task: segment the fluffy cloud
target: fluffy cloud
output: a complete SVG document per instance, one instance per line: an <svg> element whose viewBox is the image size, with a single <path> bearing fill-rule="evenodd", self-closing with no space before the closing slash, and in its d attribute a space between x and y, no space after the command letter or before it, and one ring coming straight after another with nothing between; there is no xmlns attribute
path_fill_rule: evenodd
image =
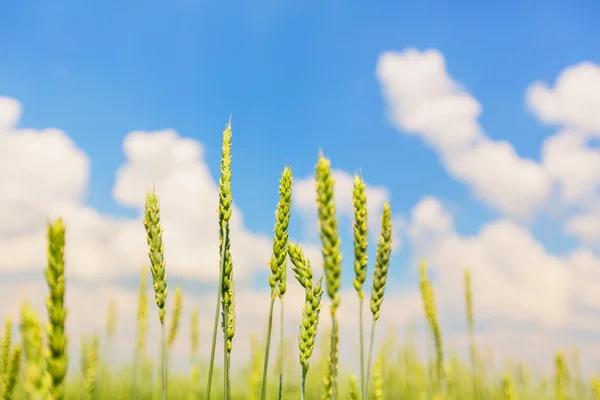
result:
<svg viewBox="0 0 600 400"><path fill-rule="evenodd" d="M90 163L86 154L63 132L56 129L36 130L16 128L16 124L20 115L20 105L15 100L3 98L0 102L0 184L4 189L0 194L0 251L4 255L0 263L0 269L15 270L39 269L45 262L45 222L60 215L65 219L67 226L67 258L70 266L68 270L71 275L86 279L109 279L124 274L135 273L142 264L147 262L147 253L141 215L147 190L155 186L162 205L161 213L164 230L165 249L170 275L198 279L214 279L218 276L217 185L204 162L202 146L194 140L180 137L175 131L131 132L124 140L125 163L119 169L113 192L116 201L122 205L134 208L139 216L135 218L119 218L104 214L85 205L84 198L89 182ZM257 267L263 267L269 258L271 238L249 232L244 226L240 210L234 205L231 233L233 242L232 253L236 267L237 278L244 279Z"/></svg>
<svg viewBox="0 0 600 400"><path fill-rule="evenodd" d="M562 202L575 213L565 220L563 226L564 232L588 244L599 244L600 231L598 227L600 223L600 150L591 144L592 139L600 135L600 117L597 111L600 109L600 67L590 62L585 62L566 68L560 73L553 86L538 81L531 84L526 90L526 101L529 109L542 123L560 126L561 132L545 140L542 151L544 166L558 185Z"/></svg>
<svg viewBox="0 0 600 400"><path fill-rule="evenodd" d="M385 52L379 58L377 65L377 76L382 87L391 119L402 132L418 135L439 154L444 165L452 176L469 185L480 198L500 211L519 217L526 217L535 212L544 204L551 191L551 180L546 171L537 163L520 157L511 144L501 141L495 141L486 136L477 120L482 110L481 105L470 95L448 74L443 55L435 50L420 51L410 49L400 52Z"/></svg>
<svg viewBox="0 0 600 400"><path fill-rule="evenodd" d="M466 236L458 234L453 227L452 216L439 200L430 197L422 199L413 209L408 227L409 236L419 258L426 258L432 267L442 316L449 315L448 321L456 320L456 313L462 314L461 309L463 302L463 269L469 267L472 271L476 320L482 326L494 326L493 330L504 329L505 336L513 332L512 340L519 342L518 336L524 329L537 332L559 331L562 335L552 343L555 348L563 345L580 333L582 328L582 322L587 320L583 332L600 332L600 324L589 321L589 309L596 309L600 305L596 293L596 284L600 278L600 259L590 251L581 248L564 257L552 255L523 227L507 219L502 219L485 224L476 235Z"/></svg>
<svg viewBox="0 0 600 400"><path fill-rule="evenodd" d="M553 87L549 87L546 83L538 81L531 84L526 93L528 106L538 117L543 123L562 126L595 135L600 135L600 115L598 111L600 104L600 67L590 62L583 62L566 68L560 74Z"/></svg>

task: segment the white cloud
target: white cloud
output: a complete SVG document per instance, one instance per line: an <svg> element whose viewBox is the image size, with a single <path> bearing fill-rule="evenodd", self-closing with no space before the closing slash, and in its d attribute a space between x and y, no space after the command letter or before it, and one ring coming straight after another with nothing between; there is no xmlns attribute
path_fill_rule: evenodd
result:
<svg viewBox="0 0 600 400"><path fill-rule="evenodd" d="M451 321L464 314L463 273L466 267L471 268L474 291L475 318L478 325L490 327L479 334L490 336L486 339L489 343L499 329L503 332L503 351L516 351L507 342L520 343L519 335L524 329L531 332L558 332L562 333L544 345L546 349L558 348L571 341L571 345L584 345L590 343L578 341L577 336L582 330L587 333L600 331L600 325L589 320L589 309L596 309L599 305L596 284L600 278L600 259L590 251L581 248L564 257L552 255L523 227L507 219L501 219L484 225L476 235L462 236L454 230L450 214L437 199L429 197L423 199L414 207L408 228L409 236L418 252L417 257L426 259L432 267L442 317L451 316L445 321Z"/></svg>
<svg viewBox="0 0 600 400"><path fill-rule="evenodd" d="M194 140L180 137L175 131L131 132L124 140L125 163L119 169L113 192L115 199L124 206L134 207L140 216L132 219L107 215L85 205L84 196L88 187L90 163L86 154L63 132L56 129L36 130L16 128L20 110L19 102L4 98L0 103L0 125L4 130L0 135L0 184L4 189L0 194L0 250L4 255L0 261L0 269L11 270L39 269L45 262L45 222L60 215L64 218L67 226L67 243L66 254L70 275L88 279L110 279L120 275L134 272L147 261L147 252L141 216L146 192L155 185L162 206L161 210L167 263L171 275L197 279L216 279L218 275L217 184L212 178L204 160L201 145ZM249 232L244 226L241 212L235 204L231 224L232 254L236 269L236 278L245 279L253 271L266 265L271 251L271 238Z"/></svg>
<svg viewBox="0 0 600 400"><path fill-rule="evenodd" d="M600 135L600 115L598 111L600 107L600 67L590 62L583 62L564 69L557 78L554 87L549 87L545 82L536 81L529 86L526 93L526 100L529 107L543 123L561 126L596 135Z"/></svg>
<svg viewBox="0 0 600 400"><path fill-rule="evenodd" d="M600 245L600 229L598 228L600 220L600 150L590 144L594 136L600 136L600 116L597 111L600 107L600 67L590 62L583 62L563 69L552 87L543 82L536 81L527 88L526 95L527 106L542 123L559 126L559 133L545 140L542 150L543 156L543 164L558 185L560 192L560 198L566 207L572 211L570 216L563 221L563 232L576 238L582 242L591 245Z"/></svg>
<svg viewBox="0 0 600 400"><path fill-rule="evenodd" d="M521 158L510 143L492 140L485 135L477 120L482 110L481 105L448 74L443 55L435 50L420 51L410 49L400 52L385 52L378 58L377 75L383 90L391 119L402 132L419 136L440 155L444 165L453 177L469 185L480 198L497 209L511 215L524 218L538 211L550 194L551 184L550 178L544 169L534 161Z"/></svg>

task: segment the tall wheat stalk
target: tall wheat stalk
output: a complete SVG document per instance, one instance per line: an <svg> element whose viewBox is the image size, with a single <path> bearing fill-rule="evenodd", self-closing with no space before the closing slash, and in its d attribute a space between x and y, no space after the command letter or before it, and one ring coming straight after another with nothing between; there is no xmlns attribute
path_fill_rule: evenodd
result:
<svg viewBox="0 0 600 400"><path fill-rule="evenodd" d="M214 358L216 346L216 338L220 313L221 309L223 314L223 321L222 326L224 334L224 364L225 370L224 381L226 400L229 400L229 359L235 328L235 322L233 312L233 293L232 266L229 237L229 222L231 215L232 200L231 183L231 117L223 133L223 139L219 186L219 203L218 212L220 243L220 274L217 289L217 298L214 322L211 354L209 364L207 391L206 399L209 400L211 395L212 376L214 364Z"/></svg>
<svg viewBox="0 0 600 400"><path fill-rule="evenodd" d="M341 270L342 256L340 248L341 242L339 235L334 194L334 188L335 182L332 176L330 162L321 151L315 169L315 174L318 218L324 273L325 271L327 293L332 302L330 310L332 321L332 330L329 351L329 363L325 378L322 398L326 400L337 398L337 371L338 367L337 318L336 314L340 303L339 289L341 285Z"/></svg>
<svg viewBox="0 0 600 400"><path fill-rule="evenodd" d="M144 353L147 329L147 313L148 303L147 288L148 270L146 266L144 266L141 271L138 296L137 315L137 329L136 342L134 347L134 351L132 371L132 387L131 399L138 399L137 380L139 373L139 368L140 360Z"/></svg>
<svg viewBox="0 0 600 400"><path fill-rule="evenodd" d="M321 301L323 292L322 283L322 276L314 286L313 281L313 272L309 262L304 255L301 247L292 243L288 243L288 253L293 265L292 269L297 280L305 290L305 304L303 310L302 320L300 324L300 333L298 338L299 348L299 357L302 370L301 387L301 399L305 400L305 393L306 379L309 368L309 361L313 351L316 337L321 307Z"/></svg>
<svg viewBox="0 0 600 400"><path fill-rule="evenodd" d="M288 234L288 230L291 212L292 188L292 172L289 167L285 167L280 180L279 191L279 201L276 213L276 219L274 231L273 252L269 264L271 275L269 275L268 280L271 290L271 297L270 301L264 359L263 364L263 372L261 390L261 399L265 400L266 396L268 366L270 347L274 304L276 298L279 298L281 310L280 329L280 346L283 342L283 296L286 291L286 265ZM281 352L281 365L279 381L279 399L282 394L283 362L283 352Z"/></svg>
<svg viewBox="0 0 600 400"><path fill-rule="evenodd" d="M48 356L46 360L46 368L49 374L49 392L53 400L63 400L65 396L65 386L64 381L68 366L67 345L67 337L65 331L65 323L67 312L64 304L65 290L65 265L64 260L65 238L65 227L61 218L50 224L47 229L48 245L47 251L48 265L44 273L49 291L49 296L46 303L48 317L47 336Z"/></svg>
<svg viewBox="0 0 600 400"><path fill-rule="evenodd" d="M366 377L365 382L365 390L363 393L363 399L368 399L368 391L374 343L374 339L376 323L379 319L387 282L392 246L392 230L391 207L387 200L384 204L381 220L381 231L376 250L376 259L373 274L373 279L370 303L370 307L372 314L372 319Z"/></svg>
<svg viewBox="0 0 600 400"><path fill-rule="evenodd" d="M436 373L436 395L441 396L441 391L443 391L444 381L444 361L443 352L442 335L437 313L437 309L433 287L427 276L427 267L425 262L423 261L420 266L420 287L425 313L434 341L436 357L435 369Z"/></svg>
<svg viewBox="0 0 600 400"><path fill-rule="evenodd" d="M366 187L361 177L355 173L353 184L353 189L354 221L353 227L354 235L354 265L355 277L353 282L359 298L359 319L360 365L361 393L364 393L365 388L364 341L363 311L364 299L364 294L363 285L366 279L367 274L368 256L368 219L367 208Z"/></svg>
<svg viewBox="0 0 600 400"><path fill-rule="evenodd" d="M43 352L44 340L42 326L38 316L32 307L29 303L24 303L21 308L20 317L20 331L25 365L24 374L25 381L24 386L26 394L28 399L37 400L44 400L48 395L46 380L45 358Z"/></svg>
<svg viewBox="0 0 600 400"><path fill-rule="evenodd" d="M159 319L161 327L161 373L162 377L161 392L161 396L162 400L166 400L167 388L167 348L165 326L166 304L167 294L168 294L166 269L162 236L162 229L160 223L160 218L159 201L153 189L146 196L144 224L146 231L149 257L155 295L155 301L157 305L159 313Z"/></svg>
<svg viewBox="0 0 600 400"><path fill-rule="evenodd" d="M476 346L474 332L474 322L473 299L471 273L469 269L467 268L464 273L465 289L465 299L467 322L469 341L469 352L472 370L473 389L474 395L476 399L480 399L477 369Z"/></svg>

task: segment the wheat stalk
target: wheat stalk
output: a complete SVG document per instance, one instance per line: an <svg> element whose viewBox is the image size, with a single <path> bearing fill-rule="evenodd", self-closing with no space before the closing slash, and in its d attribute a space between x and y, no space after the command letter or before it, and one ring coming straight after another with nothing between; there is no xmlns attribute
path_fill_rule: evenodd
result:
<svg viewBox="0 0 600 400"><path fill-rule="evenodd" d="M95 399L97 384L96 378L97 372L98 363L99 343L99 338L95 334L87 350L86 357L85 380L85 388L86 398L90 400Z"/></svg>
<svg viewBox="0 0 600 400"><path fill-rule="evenodd" d="M24 387L28 398L39 400L46 398L48 394L45 384L46 379L45 360L43 352L44 340L42 326L38 316L29 303L24 303L21 308L20 317L20 325L21 341L23 348L24 362L25 366L24 375L25 380Z"/></svg>
<svg viewBox="0 0 600 400"><path fill-rule="evenodd" d="M331 385L331 395L326 395L326 399L337 399L337 354L336 350L337 346L335 335L337 323L336 311L340 303L339 289L341 285L341 270L342 256L340 248L341 242L339 237L334 195L334 180L331 173L330 161L320 152L315 169L315 175L320 238L327 292L332 302L330 311L332 320L332 331L330 345L330 362L327 373L324 379L325 386Z"/></svg>
<svg viewBox="0 0 600 400"><path fill-rule="evenodd" d="M309 261L307 260L301 247L290 242L288 244L288 253L293 265L291 266L297 280L305 290L305 302L298 340L299 346L299 358L302 371L301 390L301 398L304 400L305 394L306 377L309 369L309 363L314 347L317 331L321 306L321 302L323 291L322 284L323 278L321 277L314 286L313 283L313 272Z"/></svg>
<svg viewBox="0 0 600 400"><path fill-rule="evenodd" d="M218 212L220 243L220 273L217 289L217 298L214 322L212 344L208 375L207 393L206 398L210 400L217 330L218 326L220 305L223 313L224 350L225 366L224 381L226 400L229 400L229 359L235 328L235 321L233 311L234 292L229 237L229 222L232 210L231 175L231 117L223 133L223 139L219 186L219 201Z"/></svg>
<svg viewBox="0 0 600 400"><path fill-rule="evenodd" d="M166 301L168 292L167 283L167 277L162 236L162 229L160 223L160 212L159 201L154 191L147 192L146 199L144 225L146 230L150 268L153 280L153 284L155 295L155 300L159 313L159 319L161 327L161 364L162 386L161 394L162 400L166 400L167 386L166 337L165 328Z"/></svg>
<svg viewBox="0 0 600 400"><path fill-rule="evenodd" d="M569 372L568 367L564 353L560 351L556 353L555 360L555 400L568 400L567 389L569 376Z"/></svg>
<svg viewBox="0 0 600 400"><path fill-rule="evenodd" d="M57 219L54 223L48 224L47 231L48 245L47 252L48 264L44 273L49 291L49 296L46 303L48 317L47 336L48 356L46 360L46 368L49 374L49 391L53 400L63 400L65 396L65 388L64 381L68 366L67 345L67 337L65 331L65 323L67 311L64 305L65 287L65 266L64 259L65 237L65 227L61 219Z"/></svg>
<svg viewBox="0 0 600 400"><path fill-rule="evenodd" d="M283 340L283 296L286 291L286 265L288 234L288 230L291 212L292 188L292 172L289 167L285 167L280 180L279 191L279 201L276 213L276 219L274 231L273 251L269 264L271 275L267 278L271 288L271 292L265 349L261 390L261 399L265 400L266 396L268 363L269 359L272 325L274 303L276 298L279 297L281 309L280 332L280 346ZM279 379L279 392L281 397L283 375L281 371ZM283 358L280 361L283 367ZM283 352L281 352L281 359L283 356Z"/></svg>
<svg viewBox="0 0 600 400"><path fill-rule="evenodd" d="M392 230L391 207L387 200L384 204L381 220L381 231L376 250L376 259L373 274L372 288L370 302L370 307L372 314L372 319L366 377L365 382L365 390L363 394L364 398L368 398L368 388L369 384L373 350L376 323L379 319L387 282L392 246Z"/></svg>
<svg viewBox="0 0 600 400"><path fill-rule="evenodd" d="M132 399L136 399L138 397L137 388L137 379L139 374L138 367L141 358L144 352L146 340L148 322L147 317L148 302L147 289L147 283L148 271L147 267L143 267L141 273L139 287L137 311L137 328L136 343L134 347L134 352L132 378L132 391L131 395Z"/></svg>
<svg viewBox="0 0 600 400"><path fill-rule="evenodd" d="M354 222L353 226L354 236L354 265L355 277L353 281L354 285L359 297L359 325L360 355L361 393L365 391L364 354L364 341L363 312L364 294L363 285L366 279L367 274L368 256L368 219L367 208L366 187L361 177L356 173L353 182L353 188Z"/></svg>
<svg viewBox="0 0 600 400"><path fill-rule="evenodd" d="M173 314L172 312L167 341L167 347L169 351L174 344L177 337L179 326L183 305L182 306L183 297L182 288L175 288L174 297Z"/></svg>
<svg viewBox="0 0 600 400"><path fill-rule="evenodd" d="M437 309L435 300L435 296L432 285L427 276L427 267L425 262L423 261L420 266L420 288L426 317L432 333L434 341L436 353L436 365L437 387L438 392L442 390L444 379L444 372L443 349L441 330L437 314Z"/></svg>

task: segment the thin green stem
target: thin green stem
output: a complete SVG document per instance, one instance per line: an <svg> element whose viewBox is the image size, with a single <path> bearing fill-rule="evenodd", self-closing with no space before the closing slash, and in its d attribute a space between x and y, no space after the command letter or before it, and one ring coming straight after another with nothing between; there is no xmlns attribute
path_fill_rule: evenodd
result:
<svg viewBox="0 0 600 400"><path fill-rule="evenodd" d="M302 370L301 392L301 400L305 400L305 392L306 378L308 370L308 369L303 367Z"/></svg>
<svg viewBox="0 0 600 400"><path fill-rule="evenodd" d="M376 322L374 319L372 322L370 337L369 351L367 369L367 373L365 383L365 389L363 395L363 399L368 399L368 393L370 377L371 368L372 360L372 356L374 343L374 339L375 327Z"/></svg>
<svg viewBox="0 0 600 400"><path fill-rule="evenodd" d="M269 313L266 342L265 349L265 353L263 367L262 385L261 392L261 400L266 400L266 391L268 363L269 355L272 326L273 312L274 304L276 296L274 291L272 291Z"/></svg>
<svg viewBox="0 0 600 400"><path fill-rule="evenodd" d="M224 345L224 370L225 368L224 375L224 400L230 400L229 381L230 371L230 367L229 363L230 359L228 350L227 349L227 333L228 311L228 307L223 304L223 333L224 337L223 341Z"/></svg>
<svg viewBox="0 0 600 400"><path fill-rule="evenodd" d="M361 366L360 364L361 378L361 393L364 393L365 389L364 361L364 340L363 317L363 308L364 300L359 298L359 319L360 341L360 360Z"/></svg>
<svg viewBox="0 0 600 400"><path fill-rule="evenodd" d="M336 315L334 313L332 320L332 328L331 347L331 355L332 359L331 366L332 388L332 400L337 400L337 381L338 373L337 369L339 356L337 352L337 343L339 334Z"/></svg>
<svg viewBox="0 0 600 400"><path fill-rule="evenodd" d="M280 363L279 386L279 395L278 400L282 400L283 390L283 385L284 353L284 328L283 324L284 314L284 306L283 297L280 297Z"/></svg>
<svg viewBox="0 0 600 400"><path fill-rule="evenodd" d="M208 376L208 380L206 392L206 399L210 400L211 392L212 378L214 363L216 344L218 325L220 313L221 298L222 292L222 283L224 275L225 251L225 243L223 242L221 246L220 263L220 274L218 283L216 307L215 314L213 332L211 354L209 365ZM222 237L225 238L225 228L223 225L221 228Z"/></svg>
<svg viewBox="0 0 600 400"><path fill-rule="evenodd" d="M166 338L166 329L163 321L161 324L161 353L162 375L162 400L166 400L167 396L167 362L166 357L167 353Z"/></svg>

